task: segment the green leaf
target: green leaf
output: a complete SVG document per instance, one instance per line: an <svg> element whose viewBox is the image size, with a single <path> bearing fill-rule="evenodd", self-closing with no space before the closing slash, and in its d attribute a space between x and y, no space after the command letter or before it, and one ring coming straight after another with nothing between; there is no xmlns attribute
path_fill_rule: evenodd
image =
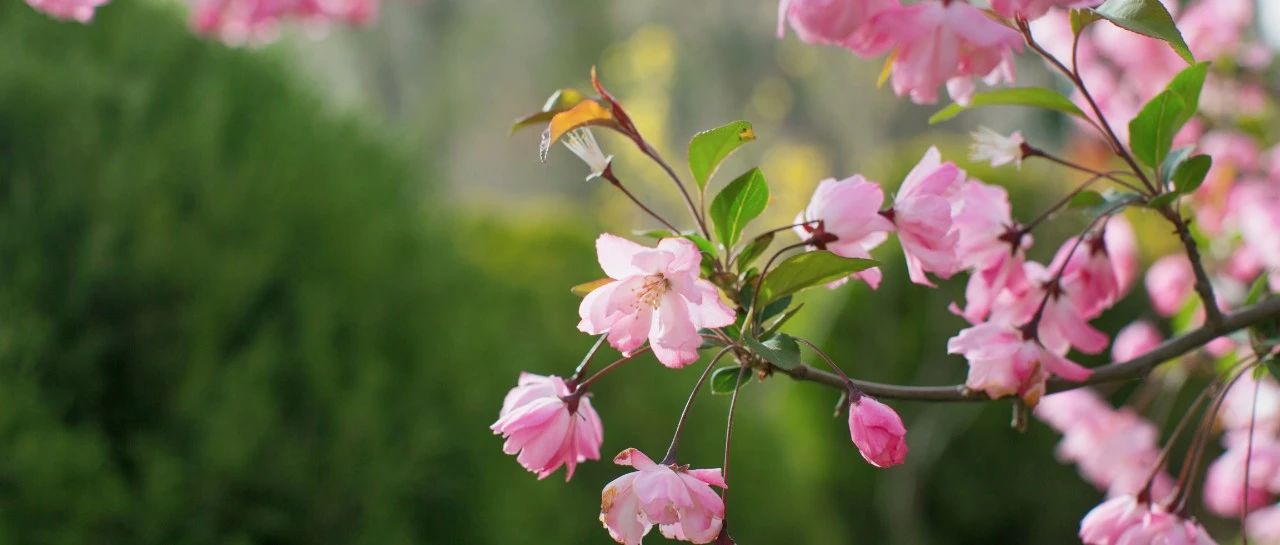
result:
<svg viewBox="0 0 1280 545"><path fill-rule="evenodd" d="M1148 201L1147 206L1152 209L1161 209L1174 202L1177 198L1181 196L1178 192L1169 192L1156 196Z"/></svg>
<svg viewBox="0 0 1280 545"><path fill-rule="evenodd" d="M763 310L759 312L757 322L759 323L769 319L785 311L790 306L792 299L791 295L779 299L765 306Z"/></svg>
<svg viewBox="0 0 1280 545"><path fill-rule="evenodd" d="M721 395L733 394L736 385L739 385L738 378L741 371L741 365L733 365L719 368L714 371L710 378L710 389L712 394ZM742 386L749 382L745 376L741 383Z"/></svg>
<svg viewBox="0 0 1280 545"><path fill-rule="evenodd" d="M1070 24L1072 29L1073 35L1078 35L1087 27L1101 18L1098 14L1090 10L1084 9L1072 9L1070 12Z"/></svg>
<svg viewBox="0 0 1280 545"><path fill-rule="evenodd" d="M739 147L756 138L751 123L744 121L734 121L724 126L698 133L690 141L688 152L688 159L690 170L699 188L703 190L718 168L720 163Z"/></svg>
<svg viewBox="0 0 1280 545"><path fill-rule="evenodd" d="M792 369L801 365L799 345L793 337L783 334L779 334L763 342L749 338L742 339L742 343L754 353L769 362L784 369Z"/></svg>
<svg viewBox="0 0 1280 545"><path fill-rule="evenodd" d="M1280 343L1280 319L1271 318L1249 327L1249 338L1256 352L1267 352L1276 345ZM1245 300L1246 305L1251 306L1270 296L1269 281L1267 274L1262 274L1254 282Z"/></svg>
<svg viewBox="0 0 1280 545"><path fill-rule="evenodd" d="M1037 107L1061 112L1087 119L1086 115L1071 100L1054 90L1040 87L1021 87L1017 88L1005 88L975 93L967 106L953 103L932 115L927 122L933 124L948 120L963 112L974 108L988 106L1024 106Z"/></svg>
<svg viewBox="0 0 1280 545"><path fill-rule="evenodd" d="M1275 380L1280 380L1280 362L1277 362L1276 358L1272 357L1264 360L1263 365ZM1261 377L1255 377L1256 379Z"/></svg>
<svg viewBox="0 0 1280 545"><path fill-rule="evenodd" d="M854 273L879 265L875 260L867 259L845 258L824 250L803 253L791 256L770 272L762 284L757 305L765 305L781 298L812 287L823 285Z"/></svg>
<svg viewBox="0 0 1280 545"><path fill-rule="evenodd" d="M763 338L767 338L778 332L780 328L784 325L802 309L805 305L802 303L789 309L770 325L766 331L760 335Z"/></svg>
<svg viewBox="0 0 1280 545"><path fill-rule="evenodd" d="M1131 192L1123 192L1112 189L1108 189L1101 194L1104 201L1087 209L1087 213L1090 217L1095 218L1118 206L1125 206L1143 201L1143 197L1137 193Z"/></svg>
<svg viewBox="0 0 1280 545"><path fill-rule="evenodd" d="M772 243L775 237L775 233L768 233L755 238L746 245L738 255L737 260L737 269L742 272L764 253Z"/></svg>
<svg viewBox="0 0 1280 545"><path fill-rule="evenodd" d="M1096 14L1118 26L1137 33L1165 41L1189 64L1196 62L1193 55L1178 29L1171 15L1159 0L1108 0L1093 10Z"/></svg>
<svg viewBox="0 0 1280 545"><path fill-rule="evenodd" d="M728 184L714 199L710 208L710 214L715 224L717 236L726 248L732 248L737 241L745 225L762 213L768 203L769 189L760 168L753 168Z"/></svg>
<svg viewBox="0 0 1280 545"><path fill-rule="evenodd" d="M1106 203L1106 199L1099 193L1091 190L1086 190L1078 193L1072 197L1069 203L1069 207L1073 209L1086 209L1095 207Z"/></svg>
<svg viewBox="0 0 1280 545"><path fill-rule="evenodd" d="M1182 99L1184 106L1183 114L1178 124L1179 128L1193 117L1198 109L1200 95L1202 90L1209 66L1209 62L1201 62L1184 69L1175 76L1166 87L1167 91L1174 93Z"/></svg>
<svg viewBox="0 0 1280 545"><path fill-rule="evenodd" d="M1166 157L1162 163L1159 170L1159 177L1163 187L1167 186L1171 180L1172 174L1182 162L1191 156L1194 146L1187 146L1172 150Z"/></svg>
<svg viewBox="0 0 1280 545"><path fill-rule="evenodd" d="M1158 167L1169 153L1174 136L1184 121L1185 104L1178 94L1167 90L1157 95L1147 103L1136 117L1129 123L1129 132L1130 146L1135 156L1148 166L1154 168Z"/></svg>
<svg viewBox="0 0 1280 545"><path fill-rule="evenodd" d="M1196 155L1177 165L1172 175L1172 180L1177 193L1186 194L1193 192L1202 184L1212 165L1212 159L1207 155Z"/></svg>
<svg viewBox="0 0 1280 545"><path fill-rule="evenodd" d="M614 281L612 278L603 278L596 280L576 285L570 288L571 293L580 297L584 297L593 291Z"/></svg>
<svg viewBox="0 0 1280 545"><path fill-rule="evenodd" d="M677 235L666 229L653 229L651 230L633 230L632 233L636 236L651 238L657 240L668 238Z"/></svg>
<svg viewBox="0 0 1280 545"><path fill-rule="evenodd" d="M716 255L716 249L713 243L700 235L696 234L683 234L682 237L691 241L697 246L702 253L714 256Z"/></svg>

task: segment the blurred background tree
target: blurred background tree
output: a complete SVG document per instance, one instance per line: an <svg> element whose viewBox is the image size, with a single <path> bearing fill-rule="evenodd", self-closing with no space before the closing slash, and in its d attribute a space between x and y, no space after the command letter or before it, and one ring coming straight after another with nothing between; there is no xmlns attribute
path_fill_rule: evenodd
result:
<svg viewBox="0 0 1280 545"><path fill-rule="evenodd" d="M0 334L0 544L529 544L610 542L595 520L601 487L618 472L606 462L588 464L568 484L525 474L487 429L519 371L566 374L592 341L575 330L577 301L566 288L596 276L591 241L600 229L625 233L637 221L606 188L580 184L580 167L557 150L548 169L536 166L534 134L506 138L506 123L556 87L584 81L587 66L598 62L648 131L676 158L691 132L740 116L755 120L762 139L727 168L760 162L778 190L770 213L788 220L820 178L860 171L895 184L927 146L917 136L926 114L872 88L874 66L859 65L842 53L772 41L772 2L640 3L556 2L439 2L389 6L378 29L317 42L293 39L267 50L233 50L188 35L178 6L116 1L89 26L56 23L14 1L0 6ZM1024 436L1009 430L1007 404L940 406L896 404L908 421L912 454L903 467L880 472L860 461L827 389L775 379L746 388L735 441L735 487L729 517L742 543L1073 544L1078 518L1101 496L1051 457L1055 436L1036 423ZM822 339L860 377L934 385L962 380L964 363L942 352L961 321L938 311L958 293L955 281L940 292L890 281L876 294L851 286L792 327ZM659 453L697 371L671 372L650 361L631 366L595 389L606 428L605 457L629 446ZM697 465L718 466L726 399L707 397L696 405L685 452ZM642 182L658 175L614 139L621 173ZM1054 195L1016 188L1021 211ZM897 254L882 255L890 278L906 277ZM933 136L948 143L947 157L963 157L960 137ZM1009 182L990 171L975 169L990 182ZM1133 317L1133 305L1111 315Z"/></svg>

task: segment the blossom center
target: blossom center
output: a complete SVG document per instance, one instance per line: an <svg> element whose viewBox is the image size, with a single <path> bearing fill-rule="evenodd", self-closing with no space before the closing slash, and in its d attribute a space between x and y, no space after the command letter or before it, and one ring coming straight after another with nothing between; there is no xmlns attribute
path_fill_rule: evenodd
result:
<svg viewBox="0 0 1280 545"><path fill-rule="evenodd" d="M647 305L653 308L658 308L662 297L670 288L670 281L665 278L661 273L649 275L645 277L643 285L638 289L637 299L638 303Z"/></svg>

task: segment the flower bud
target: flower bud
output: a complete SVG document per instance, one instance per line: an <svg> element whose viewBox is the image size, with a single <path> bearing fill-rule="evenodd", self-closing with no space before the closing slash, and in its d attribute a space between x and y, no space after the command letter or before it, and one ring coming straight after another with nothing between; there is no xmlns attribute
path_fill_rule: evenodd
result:
<svg viewBox="0 0 1280 545"><path fill-rule="evenodd" d="M899 415L888 406L868 396L861 396L851 403L849 410L849 426L852 439L865 460L876 467L885 468L901 464L907 455L908 450L905 440L906 430Z"/></svg>

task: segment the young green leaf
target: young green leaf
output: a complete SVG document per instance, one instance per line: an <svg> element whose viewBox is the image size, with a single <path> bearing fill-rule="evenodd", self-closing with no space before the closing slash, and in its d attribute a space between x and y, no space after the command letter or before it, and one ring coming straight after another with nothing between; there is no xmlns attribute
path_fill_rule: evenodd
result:
<svg viewBox="0 0 1280 545"><path fill-rule="evenodd" d="M576 285L570 288L570 292L580 297L584 297L593 291L609 283L615 281L611 278L604 278Z"/></svg>
<svg viewBox="0 0 1280 545"><path fill-rule="evenodd" d="M795 339L785 334L779 334L763 342L749 338L745 338L741 341L752 352L769 362L784 369L791 369L801 365L800 351L799 346Z"/></svg>
<svg viewBox="0 0 1280 545"><path fill-rule="evenodd" d="M740 272L744 272L772 243L775 237L775 233L767 233L767 234L756 237L742 249L737 258L737 267Z"/></svg>
<svg viewBox="0 0 1280 545"><path fill-rule="evenodd" d="M1061 112L1087 119L1085 115L1070 99L1051 89L1038 87L1019 87L998 89L975 93L967 106L953 103L932 115L927 122L933 124L948 120L963 112L974 108L988 106L1024 106L1037 107Z"/></svg>
<svg viewBox="0 0 1280 545"><path fill-rule="evenodd" d="M1212 158L1207 155L1195 155L1177 165L1172 175L1172 179L1175 190L1182 194L1188 194L1195 191L1203 182L1212 164Z"/></svg>
<svg viewBox="0 0 1280 545"><path fill-rule="evenodd" d="M1167 192L1169 193L1164 193L1153 198L1148 201L1147 206L1152 209L1160 209L1174 202L1177 198L1181 196L1179 192Z"/></svg>
<svg viewBox="0 0 1280 545"><path fill-rule="evenodd" d="M756 305L764 305L784 297L812 287L824 285L852 274L879 265L875 260L867 259L845 258L824 250L803 253L791 256L774 269L764 278Z"/></svg>
<svg viewBox="0 0 1280 545"><path fill-rule="evenodd" d="M717 236L726 248L732 248L737 241L745 225L762 213L768 203L769 189L760 168L753 168L727 185L714 199L710 208L710 214L714 222Z"/></svg>
<svg viewBox="0 0 1280 545"><path fill-rule="evenodd" d="M1099 15L1091 10L1085 9L1071 9L1069 17L1073 35L1079 35L1086 27L1100 19Z"/></svg>
<svg viewBox="0 0 1280 545"><path fill-rule="evenodd" d="M741 370L741 365L732 365L719 368L714 371L710 378L710 389L712 394L721 395L733 394L736 385L739 385L738 380ZM750 381L744 376L741 385L745 385Z"/></svg>
<svg viewBox="0 0 1280 545"><path fill-rule="evenodd" d="M1177 27L1172 16L1159 0L1108 0L1093 10L1096 14L1118 26L1136 33L1166 41L1188 64L1196 62L1193 55Z"/></svg>
<svg viewBox="0 0 1280 545"><path fill-rule="evenodd" d="M734 121L724 126L698 133L690 141L688 152L689 167L695 181L700 189L704 189L722 161L740 146L755 139L755 135L751 123L744 121Z"/></svg>
<svg viewBox="0 0 1280 545"><path fill-rule="evenodd" d="M1180 96L1169 90L1162 92L1148 102L1139 113L1129 124L1129 132L1130 146L1135 156L1148 166L1154 168L1160 165L1169 152L1175 135L1184 122L1185 104Z"/></svg>
<svg viewBox="0 0 1280 545"><path fill-rule="evenodd" d="M1090 190L1086 190L1078 193L1071 198L1068 206L1073 209L1085 209L1092 208L1105 203L1106 199L1098 192Z"/></svg>
<svg viewBox="0 0 1280 545"><path fill-rule="evenodd" d="M1162 187L1166 186L1171 181L1173 172L1177 169L1178 166L1190 156L1194 148L1193 146L1186 146L1173 150L1166 156L1161 165L1159 171L1160 179Z"/></svg>
<svg viewBox="0 0 1280 545"><path fill-rule="evenodd" d="M1200 96L1207 74L1209 63L1201 62L1188 67L1177 74L1166 87L1166 90L1175 94L1182 100L1184 107L1182 116L1178 122L1179 128L1193 117L1198 109Z"/></svg>

